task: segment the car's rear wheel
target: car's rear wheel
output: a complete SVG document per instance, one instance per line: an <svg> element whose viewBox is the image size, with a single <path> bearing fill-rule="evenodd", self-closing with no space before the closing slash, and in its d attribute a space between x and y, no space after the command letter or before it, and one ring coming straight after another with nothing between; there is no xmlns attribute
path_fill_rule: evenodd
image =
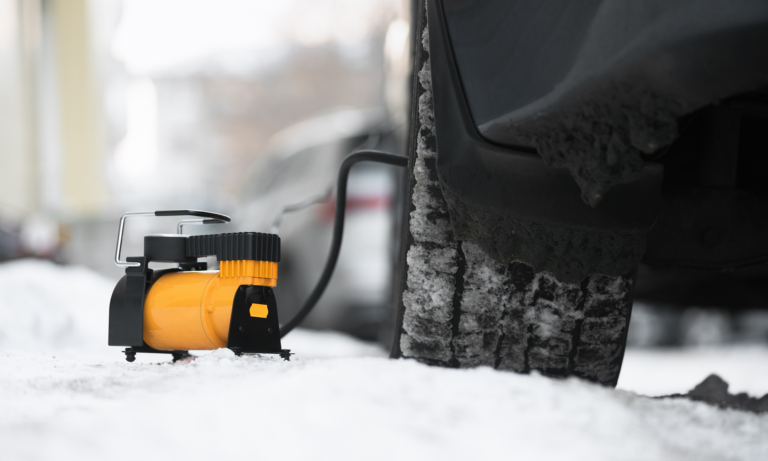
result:
<svg viewBox="0 0 768 461"><path fill-rule="evenodd" d="M429 55L429 36L424 15L420 11L422 39L416 53L415 66L418 70L413 89L409 171L410 179L401 253L400 303L392 352L393 357L413 358L425 363L453 367L490 366L499 369L526 373L535 370L553 377L577 376L612 387L617 382L623 358L631 310L634 272L619 276L589 275L578 283L561 282L550 272L537 272L527 263L516 261L506 264L495 261L477 244L456 239L451 224L448 205L437 176L435 132L441 128L435 125Z"/></svg>

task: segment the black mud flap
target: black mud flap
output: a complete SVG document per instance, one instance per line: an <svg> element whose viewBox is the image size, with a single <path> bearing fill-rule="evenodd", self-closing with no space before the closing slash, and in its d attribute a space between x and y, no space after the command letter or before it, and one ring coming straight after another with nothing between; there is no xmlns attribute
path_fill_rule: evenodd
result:
<svg viewBox="0 0 768 461"><path fill-rule="evenodd" d="M594 207L584 202L579 186L568 169L547 166L541 156L529 149L498 145L483 138L477 129L470 113L445 22L444 1L428 0L429 66L422 71L431 72L437 157L436 164L437 175L447 203L454 234L457 239L476 243L497 262L523 261L540 271L555 273L558 280L577 283L591 273L602 273L617 276L634 270L644 251L646 235L655 221L661 196L663 165L645 163L631 182L614 185Z"/></svg>

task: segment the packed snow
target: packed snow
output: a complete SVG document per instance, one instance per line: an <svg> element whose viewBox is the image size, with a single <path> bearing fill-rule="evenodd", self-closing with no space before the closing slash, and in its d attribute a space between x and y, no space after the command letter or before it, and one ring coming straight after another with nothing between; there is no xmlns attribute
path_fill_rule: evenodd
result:
<svg viewBox="0 0 768 461"><path fill-rule="evenodd" d="M768 460L768 415L728 410L682 399L656 399L643 396L684 393L714 371L731 384L731 391L762 395L768 391L768 351L766 347L628 351L618 391L574 379L558 380L480 368L460 370L426 366L411 360L389 360L381 348L334 333L295 331L283 343L297 354L288 362L269 356L236 357L226 349L201 354L196 360L172 364L167 356L141 356L135 363L126 363L118 348L106 347L107 308L114 282L84 269L31 260L0 264L0 456L3 460L92 459L315 459L494 459L675 460Z"/></svg>

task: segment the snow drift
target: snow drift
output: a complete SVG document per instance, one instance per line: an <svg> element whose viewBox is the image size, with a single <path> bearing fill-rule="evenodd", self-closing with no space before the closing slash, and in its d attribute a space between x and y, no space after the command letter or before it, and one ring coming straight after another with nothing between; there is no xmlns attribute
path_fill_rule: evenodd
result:
<svg viewBox="0 0 768 461"><path fill-rule="evenodd" d="M289 363L274 357L236 357L227 349L211 352L192 361L171 364L168 357L143 356L138 362L125 363L119 349L106 347L106 311L114 282L81 269L34 261L21 261L0 266L0 442L3 460L92 459L172 459L199 460L243 458L287 460L302 459L494 459L498 458L596 460L671 460L768 459L768 415L723 409L685 399L653 399L626 391L604 388L575 379L554 380L535 375L521 375L482 368L457 370L423 365L411 360L388 360L381 349L337 334L297 331L285 338L285 345L297 353ZM625 388L643 388L662 393L687 392L679 383L697 384L710 372L718 372L729 382L732 373L739 378L731 391L767 392L768 352L755 348L745 355L731 351L627 352ZM750 361L733 360L744 355Z"/></svg>

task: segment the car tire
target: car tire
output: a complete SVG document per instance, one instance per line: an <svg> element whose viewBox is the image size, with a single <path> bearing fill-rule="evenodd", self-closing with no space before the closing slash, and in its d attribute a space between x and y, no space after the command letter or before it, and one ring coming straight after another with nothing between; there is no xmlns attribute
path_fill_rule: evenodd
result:
<svg viewBox="0 0 768 461"><path fill-rule="evenodd" d="M524 373L535 371L554 377L576 376L608 386L616 386L622 363L631 311L635 270L618 277L592 273L578 283L559 282L553 274L543 271L538 272L524 262L501 263L494 260L476 243L455 239L449 211L437 174L436 126L434 120L429 52L429 33L422 3L415 22L422 38L416 46L412 100L412 117L409 145L409 189L402 232L399 279L396 290L399 301L391 356L415 359L426 364L460 368L482 366Z"/></svg>

